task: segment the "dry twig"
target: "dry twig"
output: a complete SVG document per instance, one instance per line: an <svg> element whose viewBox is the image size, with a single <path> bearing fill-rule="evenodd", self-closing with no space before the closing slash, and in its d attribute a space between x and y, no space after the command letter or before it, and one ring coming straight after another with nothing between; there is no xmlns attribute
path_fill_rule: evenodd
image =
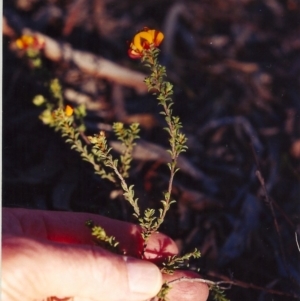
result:
<svg viewBox="0 0 300 301"><path fill-rule="evenodd" d="M90 53L73 49L68 43L60 43L46 35L31 30L27 28L22 29L22 34L29 34L37 36L45 41L44 55L49 59L56 62L62 61L71 63L81 70L81 71L99 78L104 78L122 85L134 88L137 92L142 94L147 92L147 88L144 82L145 75L139 72L130 70L108 60ZM3 17L3 34L12 38L16 38L16 33L12 27L10 26L5 17Z"/></svg>

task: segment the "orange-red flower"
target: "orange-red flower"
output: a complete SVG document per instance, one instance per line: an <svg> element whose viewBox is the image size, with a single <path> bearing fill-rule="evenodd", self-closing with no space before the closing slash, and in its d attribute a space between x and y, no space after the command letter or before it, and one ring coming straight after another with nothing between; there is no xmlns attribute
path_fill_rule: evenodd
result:
<svg viewBox="0 0 300 301"><path fill-rule="evenodd" d="M164 38L164 34L158 30L152 29L145 27L142 31L138 32L134 37L132 43L131 41L130 47L128 51L128 55L132 58L134 59L141 58L143 55L143 51L150 48L150 45L155 45L153 46L158 47L160 45Z"/></svg>
<svg viewBox="0 0 300 301"><path fill-rule="evenodd" d="M16 40L16 44L19 49L27 50L28 49L32 49L39 50L45 47L45 41L41 37L29 35L23 35L18 39Z"/></svg>
<svg viewBox="0 0 300 301"><path fill-rule="evenodd" d="M68 105L66 105L65 109L65 113L67 117L68 117L72 116L74 111L72 107Z"/></svg>

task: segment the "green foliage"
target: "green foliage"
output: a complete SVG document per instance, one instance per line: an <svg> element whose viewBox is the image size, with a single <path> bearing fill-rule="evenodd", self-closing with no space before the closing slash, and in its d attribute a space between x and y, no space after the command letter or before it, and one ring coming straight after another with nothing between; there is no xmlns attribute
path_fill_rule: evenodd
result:
<svg viewBox="0 0 300 301"><path fill-rule="evenodd" d="M187 150L186 144L187 140L185 134L181 132L182 125L179 117L173 115L172 107L173 105L173 101L171 97L173 94L173 85L169 82L165 80L166 74L166 68L158 63L158 57L160 50L153 45L148 50L144 50L142 60L143 64L150 69L151 73L145 80L148 90L152 92L156 97L159 103L164 109L159 113L164 116L167 126L165 129L169 135L170 149L166 150L170 153L171 160L168 164L170 171L170 178L167 192L163 194L164 198L161 202L163 207L159 211L159 216L155 218L155 212L151 210L151 220L146 215L150 213L146 209L144 218L139 219L141 225L143 229L143 238L148 239L152 233L156 232L163 222L167 212L169 209L171 204L176 202L170 198L175 174L178 170L176 166L178 157L181 153Z"/></svg>
<svg viewBox="0 0 300 301"><path fill-rule="evenodd" d="M92 145L92 154L96 157L98 162L105 164L103 165L109 168L114 172L101 177L107 178L116 183L115 177L117 177L123 190L123 195L125 199L130 203L134 210L134 215L139 218L140 212L138 204L138 199L134 198L134 194L133 185L128 186L124 178L119 170L118 164L118 160L113 158L110 153L111 149L107 145L107 141L102 131L99 135L94 135L94 137L88 137L88 138Z"/></svg>
<svg viewBox="0 0 300 301"><path fill-rule="evenodd" d="M137 197L135 199L134 186L126 183L125 179L129 177L129 171L132 160L132 153L140 130L137 122L127 126L120 122L113 123L113 130L117 138L122 144L124 150L117 160L112 154L104 131L86 138L85 133L84 119L86 113L84 105L74 109L64 104L62 88L57 78L49 82L49 88L52 98L50 102L43 95L37 95L32 102L37 106L44 106L44 110L39 117L43 122L61 133L65 140L75 151L79 153L83 160L88 162L94 167L94 172L102 178L111 181L122 188L124 198L129 202L133 209L133 215L137 218L142 230L141 234L146 248L148 238L160 228L171 205L176 202L171 195L174 177L178 170L176 166L179 155L187 150L185 134L181 132L182 124L178 116L173 116L172 105L173 85L165 80L166 74L166 68L158 63L159 49L151 45L149 49L144 50L142 60L143 64L150 69L151 73L145 80L148 90L155 95L162 109L161 113L164 117L167 125L165 129L169 136L168 140L170 147L167 151L170 155L170 161L168 165L170 172L170 178L167 190L163 195L163 199L160 201L162 205L157 212L153 209L147 208L141 216ZM118 243L113 236L108 236L104 228L94 225L93 221L87 221L86 225L90 228L91 234L95 239L97 244L111 251L119 253ZM171 274L191 258L200 258L200 253L196 248L193 252L180 256L169 256L161 268L162 273ZM227 301L222 290L210 281L210 287L215 301ZM167 300L167 295L171 288L168 282L165 282L157 296L160 301Z"/></svg>
<svg viewBox="0 0 300 301"><path fill-rule="evenodd" d="M78 130L83 133L85 132L86 128L84 124L84 118L86 115L86 109L84 104L82 104L80 105L74 109L74 113L75 117L78 122Z"/></svg>
<svg viewBox="0 0 300 301"><path fill-rule="evenodd" d="M179 117L172 115L172 109L173 102L171 97L173 93L173 85L169 82L165 81L166 71L165 67L159 64L157 58L160 50L153 46L148 50L144 51L143 61L144 65L149 67L151 74L145 80L149 90L154 92L159 104L164 108L160 113L164 115L167 125L165 129L169 135L170 150L166 150L170 153L171 160L168 164L170 171L170 179L167 192L163 194L164 198L161 200L162 208L158 209L158 214L152 209L146 209L142 218L140 212L138 204L138 199L134 197L134 193L133 186L128 186L125 180L129 175L129 171L132 160L132 154L136 139L139 138L139 126L136 122L127 127L121 122L114 123L113 130L118 140L122 142L124 150L119 159L115 159L112 155L104 131L91 137L85 137L83 133L85 129L83 122L85 111L84 107L77 107L72 115L68 116L64 109L62 88L57 78L50 81L49 88L53 98L56 104L50 103L38 95L33 101L37 105L45 104L46 110L41 114L40 119L46 124L55 128L56 131L60 131L62 135L75 151L79 152L83 160L88 162L93 165L96 174L103 178L120 185L123 190L123 197L130 203L133 208L135 217L136 215L142 228L142 236L145 241L150 237L152 233L157 232L163 222L167 212L174 201L171 196L174 175L179 170L176 167L178 156L187 149L186 142L186 137L181 131L182 126Z"/></svg>
<svg viewBox="0 0 300 301"><path fill-rule="evenodd" d="M225 295L224 290L223 290L216 284L214 285L210 285L209 290L210 288L211 293L211 297L212 297L214 301L230 301Z"/></svg>
<svg viewBox="0 0 300 301"><path fill-rule="evenodd" d="M91 235L95 237L96 241L97 244L115 253L120 253L119 249L118 248L119 242L117 242L114 236L108 236L105 230L100 226L96 226L92 220L88 220L86 223L86 226L91 229Z"/></svg>
<svg viewBox="0 0 300 301"><path fill-rule="evenodd" d="M43 95L36 95L33 100L33 104L37 106L40 106L45 103L46 100L45 99Z"/></svg>
<svg viewBox="0 0 300 301"><path fill-rule="evenodd" d="M142 233L142 237L146 242L153 232L153 229L156 229L158 226L158 219L155 215L155 210L153 209L149 209L149 208L145 210L144 215L143 217L139 218L139 223L143 230Z"/></svg>
<svg viewBox="0 0 300 301"><path fill-rule="evenodd" d="M128 173L132 159L132 151L135 144L134 141L138 138L139 126L137 123L132 124L127 130L122 123L116 123L113 127L116 135L125 146L125 150L120 159L120 167L117 160L110 154L111 150L108 146L107 140L103 131L91 137L86 137L84 134L85 127L83 123L83 119L86 115L85 106L76 107L72 115L68 116L64 108L62 88L57 78L50 81L49 88L52 96L56 102L52 103L46 100L43 96L39 95L34 98L33 103L38 106L44 105L46 109L42 113L39 118L46 124L61 132L62 137L71 145L71 149L73 149L79 153L83 160L89 162L93 167L96 174L103 178L117 184L119 183L123 190L124 198L132 205L135 217L139 217L140 213L138 205L138 199L134 197L133 186L128 186L124 178L128 177Z"/></svg>
<svg viewBox="0 0 300 301"><path fill-rule="evenodd" d="M119 141L121 141L125 149L123 153L120 157L120 161L121 165L120 170L121 175L125 178L129 177L128 170L129 172L131 162L132 160L132 153L134 146L136 143L134 141L139 138L138 134L140 130L139 128L139 124L138 123L134 123L129 126L129 128L125 128L124 124L120 122L117 122L113 124L113 130Z"/></svg>
<svg viewBox="0 0 300 301"><path fill-rule="evenodd" d="M51 121L48 126L54 127L55 131L60 131L62 135L65 139L67 143L71 145L71 149L73 149L79 153L83 160L88 162L93 165L96 174L102 177L110 180L115 181L114 175L106 172L102 165L97 162L97 158L90 150L87 145L83 145L81 138L80 140L81 133L78 128L74 124L74 116L67 116L65 112L62 108L58 108L51 113Z"/></svg>
<svg viewBox="0 0 300 301"><path fill-rule="evenodd" d="M171 290L171 285L170 287L166 281L162 286L158 294L157 295L158 301L163 301L167 300L167 296L170 290Z"/></svg>
<svg viewBox="0 0 300 301"><path fill-rule="evenodd" d="M30 48L26 50L26 54L28 59L31 63L32 67L37 69L42 67L42 61L40 53L40 51L35 49Z"/></svg>
<svg viewBox="0 0 300 301"><path fill-rule="evenodd" d="M174 255L175 256L170 256L168 257L166 262L164 263L163 264L163 268L160 270L164 273L172 275L176 269L177 269L190 259L193 258L200 258L201 256L200 251L196 249L193 252L187 253L182 256Z"/></svg>
<svg viewBox="0 0 300 301"><path fill-rule="evenodd" d="M62 88L60 83L58 79L56 78L52 80L51 79L49 87L53 97L57 100L58 104L58 107L63 107L63 99Z"/></svg>

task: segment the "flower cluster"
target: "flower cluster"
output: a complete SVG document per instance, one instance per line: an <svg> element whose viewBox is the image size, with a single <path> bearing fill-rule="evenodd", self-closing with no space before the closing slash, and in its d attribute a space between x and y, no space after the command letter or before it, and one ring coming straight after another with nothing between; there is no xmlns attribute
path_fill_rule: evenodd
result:
<svg viewBox="0 0 300 301"><path fill-rule="evenodd" d="M15 41L17 48L21 50L23 54L25 54L26 57L31 67L35 69L38 69L42 67L41 50L45 48L45 43L44 39L37 35L22 35L20 38Z"/></svg>
<svg viewBox="0 0 300 301"><path fill-rule="evenodd" d="M149 49L151 45L157 47L160 45L164 38L164 34L161 32L157 30L144 27L144 29L139 32L134 36L133 40L130 45L128 52L128 54L131 58L136 59L141 58L143 55L143 51Z"/></svg>

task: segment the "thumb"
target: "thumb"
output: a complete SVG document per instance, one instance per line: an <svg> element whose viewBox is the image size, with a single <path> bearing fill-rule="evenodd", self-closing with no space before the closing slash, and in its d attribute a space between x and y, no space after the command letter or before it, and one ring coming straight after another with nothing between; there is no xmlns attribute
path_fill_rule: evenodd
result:
<svg viewBox="0 0 300 301"><path fill-rule="evenodd" d="M74 297L78 300L116 301L121 300L136 301L151 298L157 294L162 284L162 277L160 271L154 264L144 261L127 257L115 255L101 248L95 246L71 245L48 242L9 236L11 237L3 237L2 252L2 300L13 301L21 300L28 301L54 296L61 298Z"/></svg>

